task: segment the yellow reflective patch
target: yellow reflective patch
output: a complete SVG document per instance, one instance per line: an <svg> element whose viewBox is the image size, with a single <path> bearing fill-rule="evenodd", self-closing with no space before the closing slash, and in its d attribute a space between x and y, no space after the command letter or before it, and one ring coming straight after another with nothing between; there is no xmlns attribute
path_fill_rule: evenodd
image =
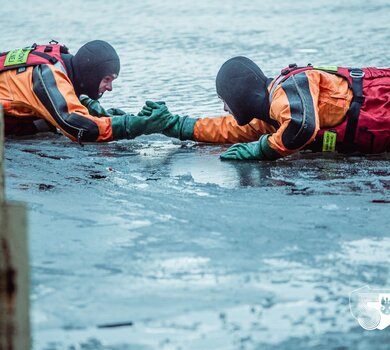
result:
<svg viewBox="0 0 390 350"><path fill-rule="evenodd" d="M325 152L335 152L336 148L336 145L337 133L333 131L325 131L324 134L323 140L323 144L322 151Z"/></svg>
<svg viewBox="0 0 390 350"><path fill-rule="evenodd" d="M336 66L313 66L314 69L321 70L325 71L336 72L338 71L338 67Z"/></svg>
<svg viewBox="0 0 390 350"><path fill-rule="evenodd" d="M9 51L6 57L4 64L5 67L10 66L24 64L27 62L28 57L31 50L31 48L24 48L20 49L16 49Z"/></svg>

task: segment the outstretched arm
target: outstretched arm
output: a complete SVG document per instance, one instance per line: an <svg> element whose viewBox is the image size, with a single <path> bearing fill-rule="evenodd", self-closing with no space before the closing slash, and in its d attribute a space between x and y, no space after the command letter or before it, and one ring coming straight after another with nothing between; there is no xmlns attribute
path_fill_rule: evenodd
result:
<svg viewBox="0 0 390 350"><path fill-rule="evenodd" d="M98 117L112 117L126 114L127 113L118 108L112 108L106 109L101 105L99 101L91 99L88 96L82 95L79 99L81 103L82 104L87 108L90 115Z"/></svg>
<svg viewBox="0 0 390 350"><path fill-rule="evenodd" d="M202 118L197 120L194 127L194 140L198 141L214 143L229 143L231 144L241 142L249 142L258 140L261 135L275 131L273 127L257 119L252 120L250 123L244 126L239 126L232 115L227 116L223 116L212 118Z"/></svg>
<svg viewBox="0 0 390 350"><path fill-rule="evenodd" d="M39 65L34 68L32 73L33 91L42 108L43 113L41 113L44 118L56 127L60 129L66 136L73 140L93 142L98 141L111 141L113 136L111 118L98 118L89 114L87 109L81 104L76 95L73 87L68 77L61 71L50 65Z"/></svg>
<svg viewBox="0 0 390 350"><path fill-rule="evenodd" d="M41 65L34 68L33 73L33 89L36 96L41 103L44 118L63 132L68 137L73 141L86 142L102 142L123 139L131 139L143 134L148 134L160 132L171 123L165 123L163 119L158 116L167 110L165 106L159 106L154 113L147 117L140 117L124 113L122 110L118 116L118 110L113 111L105 111L98 102L91 100L86 101L90 108L92 104L93 106L101 108L91 114L85 106L80 102L75 93L72 84L65 74L49 65Z"/></svg>
<svg viewBox="0 0 390 350"><path fill-rule="evenodd" d="M211 117L200 118L196 119L185 116L174 115L170 114L170 118L165 120L170 120L172 126L164 129L163 134L169 137L173 137L182 140L191 140L212 143L227 143L246 142L258 140L260 136L266 133L270 133L276 131L273 127L257 119L253 120L250 124L243 126L238 125L232 115L209 118ZM156 108L165 103L157 102L147 101L141 113L143 115L149 115Z"/></svg>

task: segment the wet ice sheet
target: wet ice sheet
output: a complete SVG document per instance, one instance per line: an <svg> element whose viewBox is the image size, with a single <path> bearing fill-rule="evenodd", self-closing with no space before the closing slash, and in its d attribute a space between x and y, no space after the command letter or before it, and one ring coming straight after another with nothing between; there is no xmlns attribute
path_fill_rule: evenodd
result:
<svg viewBox="0 0 390 350"><path fill-rule="evenodd" d="M229 349L266 347L280 349L294 341L297 347L309 340L313 345L365 343L367 336L349 313L348 297L350 292L364 284L383 289L390 279L387 261L389 245L388 232L388 208L390 176L387 157L345 159L341 157L316 159L309 155L273 162L239 164L219 161L217 155L225 147L177 143L160 136L134 141L80 147L60 137L37 140L8 140L7 145L7 190L10 198L27 201L30 209L30 241L32 257L32 283L33 325L36 348L60 349L83 344L88 348L149 349L204 348ZM380 350L387 333L369 337ZM103 325L122 325L127 326L111 328L98 328ZM25 177L27 167L34 176Z"/></svg>

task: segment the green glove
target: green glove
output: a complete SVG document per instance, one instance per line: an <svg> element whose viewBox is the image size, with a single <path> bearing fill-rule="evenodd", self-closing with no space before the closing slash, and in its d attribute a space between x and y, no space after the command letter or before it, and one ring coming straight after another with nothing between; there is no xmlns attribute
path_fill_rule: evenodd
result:
<svg viewBox="0 0 390 350"><path fill-rule="evenodd" d="M131 139L144 134L146 135L156 133L161 133L166 128L170 128L175 121L165 105L159 105L151 110L150 115L144 115L140 112L137 116L129 114L119 116L112 118L113 140L123 139Z"/></svg>
<svg viewBox="0 0 390 350"><path fill-rule="evenodd" d="M259 141L248 143L239 143L232 146L226 151L219 156L223 160L273 160L277 159L281 157L281 155L270 147L267 140L270 135L262 135Z"/></svg>
<svg viewBox="0 0 390 350"><path fill-rule="evenodd" d="M89 114L98 117L106 116L107 117L113 117L117 115L123 115L127 113L117 108L111 108L107 110L106 110L101 106L100 102L89 98L90 97L88 97L84 95L79 97L79 99L82 104L88 109Z"/></svg>
<svg viewBox="0 0 390 350"><path fill-rule="evenodd" d="M110 108L106 110L107 116L112 117L128 114L126 112L118 108Z"/></svg>
<svg viewBox="0 0 390 350"><path fill-rule="evenodd" d="M193 119L186 116L172 115L167 109L161 117L166 119L171 126L167 126L162 132L165 136L177 138L181 140L193 140L194 127L197 119ZM139 115L147 116L156 111L160 106L165 106L165 102L158 102L146 101L146 103L142 110L140 111Z"/></svg>

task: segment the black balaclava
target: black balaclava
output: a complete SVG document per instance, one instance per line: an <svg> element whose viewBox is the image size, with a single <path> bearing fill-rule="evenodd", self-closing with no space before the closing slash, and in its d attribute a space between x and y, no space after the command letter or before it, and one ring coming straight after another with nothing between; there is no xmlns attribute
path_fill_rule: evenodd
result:
<svg viewBox="0 0 390 350"><path fill-rule="evenodd" d="M102 96L98 92L100 83L105 76L114 74L118 76L120 69L120 60L114 48L107 42L100 40L94 40L83 45L73 57L70 57L71 61L73 79L72 80L77 96L84 94L95 100L96 100Z"/></svg>
<svg viewBox="0 0 390 350"><path fill-rule="evenodd" d="M254 118L263 120L277 127L277 123L269 118L269 96L267 88L272 79L267 78L258 66L251 60L245 57L237 56L226 61L221 67L216 78L216 87L217 93L226 103L229 107L238 124L242 126L247 124Z"/></svg>

